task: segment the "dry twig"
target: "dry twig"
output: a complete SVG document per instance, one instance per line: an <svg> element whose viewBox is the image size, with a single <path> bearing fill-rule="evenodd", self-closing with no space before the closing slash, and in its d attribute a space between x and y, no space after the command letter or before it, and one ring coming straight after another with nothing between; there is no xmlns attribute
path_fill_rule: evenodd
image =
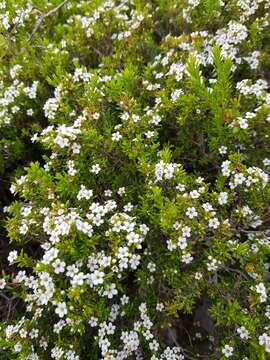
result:
<svg viewBox="0 0 270 360"><path fill-rule="evenodd" d="M41 25L44 20L49 16L56 12L68 2L68 0L65 0L57 6L46 13L41 15L37 21L35 26L29 38L30 41L35 34Z"/></svg>

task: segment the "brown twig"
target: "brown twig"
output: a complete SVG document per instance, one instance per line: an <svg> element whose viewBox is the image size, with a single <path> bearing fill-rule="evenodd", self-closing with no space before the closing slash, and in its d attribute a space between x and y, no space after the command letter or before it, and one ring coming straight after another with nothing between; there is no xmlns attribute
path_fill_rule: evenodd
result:
<svg viewBox="0 0 270 360"><path fill-rule="evenodd" d="M45 19L49 16L56 12L68 2L68 0L65 0L57 6L46 13L41 15L39 19L38 19L34 28L29 38L30 41L32 37L33 37L41 25L44 20Z"/></svg>
<svg viewBox="0 0 270 360"><path fill-rule="evenodd" d="M183 348L178 342L175 336L171 330L170 332L170 336L174 344L179 348L180 348L184 355L186 359L192 360L196 360L195 359L192 355L188 350ZM188 354L189 352L190 354L190 355Z"/></svg>
<svg viewBox="0 0 270 360"><path fill-rule="evenodd" d="M240 270L231 268L229 267L225 268L224 270L228 272L232 272L236 273L240 275L247 280L250 280L250 278L244 273Z"/></svg>
<svg viewBox="0 0 270 360"><path fill-rule="evenodd" d="M10 316L10 315L12 311L13 300L15 300L14 296L13 298L9 298L9 297L1 293L0 292L0 297L4 299L6 301L7 305L7 311L6 320L9 320Z"/></svg>

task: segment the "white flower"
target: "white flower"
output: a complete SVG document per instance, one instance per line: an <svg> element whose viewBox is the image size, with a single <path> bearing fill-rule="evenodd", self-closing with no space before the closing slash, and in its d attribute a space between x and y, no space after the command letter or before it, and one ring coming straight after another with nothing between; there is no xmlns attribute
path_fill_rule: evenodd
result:
<svg viewBox="0 0 270 360"><path fill-rule="evenodd" d="M129 297L128 296L124 294L121 298L120 297L121 303L122 305L126 305L129 301Z"/></svg>
<svg viewBox="0 0 270 360"><path fill-rule="evenodd" d="M93 195L93 191L91 190L85 189L87 188L83 185L81 185L80 190L77 195L77 199L79 200L84 199L89 200Z"/></svg>
<svg viewBox="0 0 270 360"><path fill-rule="evenodd" d="M222 172L223 176L227 176L226 177L230 175L231 171L230 168L231 162L229 160L225 160L225 162L224 160L221 166L222 168Z"/></svg>
<svg viewBox="0 0 270 360"><path fill-rule="evenodd" d="M156 114L154 115L153 115L151 119L149 121L150 124L158 125L161 121L162 120L160 116L161 115Z"/></svg>
<svg viewBox="0 0 270 360"><path fill-rule="evenodd" d="M129 113L127 112L125 112L120 116L123 121L127 121L129 118Z"/></svg>
<svg viewBox="0 0 270 360"><path fill-rule="evenodd" d="M263 334L259 336L259 345L263 345L269 343L270 339L270 337L265 333L263 333Z"/></svg>
<svg viewBox="0 0 270 360"><path fill-rule="evenodd" d="M237 333L239 334L241 339L245 340L249 338L249 333L245 327L243 326L241 326L241 327L237 329Z"/></svg>
<svg viewBox="0 0 270 360"><path fill-rule="evenodd" d="M132 210L133 209L133 205L129 202L129 203L125 205L123 209L124 209L125 212L128 212Z"/></svg>
<svg viewBox="0 0 270 360"><path fill-rule="evenodd" d="M104 191L104 195L107 197L111 197L112 195L112 191L109 189L108 189Z"/></svg>
<svg viewBox="0 0 270 360"><path fill-rule="evenodd" d="M213 210L213 208L211 204L207 202L208 203L205 203L202 205L203 209L207 212L209 212Z"/></svg>
<svg viewBox="0 0 270 360"><path fill-rule="evenodd" d="M23 224L19 227L19 233L23 235L25 235L27 233L28 229L29 229L27 224L25 223Z"/></svg>
<svg viewBox="0 0 270 360"><path fill-rule="evenodd" d="M18 256L18 252L15 250L14 250L10 252L7 259L8 259L8 260L10 264L12 263L16 260Z"/></svg>
<svg viewBox="0 0 270 360"><path fill-rule="evenodd" d="M77 171L74 166L75 166L74 161L72 160L68 160L67 165L68 169L68 173L70 176L74 176L77 172Z"/></svg>
<svg viewBox="0 0 270 360"><path fill-rule="evenodd" d="M177 190L180 191L185 191L185 185L181 184L178 184L176 187Z"/></svg>
<svg viewBox="0 0 270 360"><path fill-rule="evenodd" d="M222 154L222 155L227 153L227 147L226 146L222 146L218 149L220 154Z"/></svg>
<svg viewBox="0 0 270 360"><path fill-rule="evenodd" d="M125 195L125 187L120 187L117 192L121 197L124 193Z"/></svg>
<svg viewBox="0 0 270 360"><path fill-rule="evenodd" d="M84 273L80 272L77 274L75 274L71 280L71 285L74 287L83 285L85 276Z"/></svg>
<svg viewBox="0 0 270 360"><path fill-rule="evenodd" d="M72 264L74 265L71 265L67 266L67 269L66 276L73 278L72 277L79 272L79 269L75 266L77 265Z"/></svg>
<svg viewBox="0 0 270 360"><path fill-rule="evenodd" d="M100 114L101 113L96 112L94 113L93 114L93 119L97 120L98 118L99 120Z"/></svg>
<svg viewBox="0 0 270 360"><path fill-rule="evenodd" d="M79 144L75 143L73 143L72 148L73 153L75 154L79 154L81 149L81 146Z"/></svg>
<svg viewBox="0 0 270 360"><path fill-rule="evenodd" d="M194 199L199 198L200 197L200 193L196 190L194 190L190 192L190 197Z"/></svg>
<svg viewBox="0 0 270 360"><path fill-rule="evenodd" d="M130 264L131 268L135 270L139 266L141 257L139 254L135 255L135 254L131 256L130 260Z"/></svg>
<svg viewBox="0 0 270 360"><path fill-rule="evenodd" d="M226 192L221 192L218 197L218 201L220 205L226 204L228 200L228 193Z"/></svg>
<svg viewBox="0 0 270 360"><path fill-rule="evenodd" d="M27 331L25 329L21 329L19 332L20 337L22 338L26 338L27 334Z"/></svg>
<svg viewBox="0 0 270 360"><path fill-rule="evenodd" d="M264 166L268 167L269 165L270 167L270 159L269 158L265 158L263 161Z"/></svg>
<svg viewBox="0 0 270 360"><path fill-rule="evenodd" d="M192 263L193 257L190 253L185 254L183 255L181 260L182 260L183 263L189 264L191 261Z"/></svg>
<svg viewBox="0 0 270 360"><path fill-rule="evenodd" d="M222 351L222 352L226 358L228 358L232 356L233 354L234 347L233 349L233 347L226 344L223 348Z"/></svg>
<svg viewBox="0 0 270 360"><path fill-rule="evenodd" d="M91 284L95 285L99 285L103 283L105 274L101 271L95 270L94 273L91 274L90 277Z"/></svg>
<svg viewBox="0 0 270 360"><path fill-rule="evenodd" d="M45 117L47 117L49 119L54 119L55 116L59 106L59 100L55 98L49 98L46 102L43 108L45 113Z"/></svg>
<svg viewBox="0 0 270 360"><path fill-rule="evenodd" d="M219 268L218 267L221 263L220 261L216 259L211 256L208 256L208 260L209 260L211 261L207 263L207 267L208 271L215 271Z"/></svg>
<svg viewBox="0 0 270 360"><path fill-rule="evenodd" d="M12 79L13 79L18 75L22 68L22 66L18 64L14 65L14 66L10 68L9 72Z"/></svg>
<svg viewBox="0 0 270 360"><path fill-rule="evenodd" d="M190 219L191 219L195 217L197 217L198 214L195 208L193 207L189 207L188 209L187 207L186 214Z"/></svg>
<svg viewBox="0 0 270 360"><path fill-rule="evenodd" d="M153 341L149 343L149 346L150 350L155 351L157 351L159 347L159 343L155 340L153 340Z"/></svg>
<svg viewBox="0 0 270 360"><path fill-rule="evenodd" d="M191 228L188 226L184 226L182 229L182 236L189 238L191 235Z"/></svg>
<svg viewBox="0 0 270 360"><path fill-rule="evenodd" d="M260 301L261 303L266 301L267 299L267 294L265 285L263 283L259 283L255 288L257 293L260 294Z"/></svg>
<svg viewBox="0 0 270 360"><path fill-rule="evenodd" d="M149 262L147 266L148 270L151 272L155 272L156 270L156 266L153 262Z"/></svg>
<svg viewBox="0 0 270 360"><path fill-rule="evenodd" d="M179 236L178 239L178 245L181 250L184 250L187 246L187 241L185 237L181 236Z"/></svg>
<svg viewBox="0 0 270 360"><path fill-rule="evenodd" d="M154 131L152 131L148 130L150 131L145 132L145 136L148 138L150 138L154 136Z"/></svg>
<svg viewBox="0 0 270 360"><path fill-rule="evenodd" d="M217 218L213 218L209 220L208 225L211 229L212 228L217 229L220 224L219 220Z"/></svg>
<svg viewBox="0 0 270 360"><path fill-rule="evenodd" d="M31 87L25 87L24 90L25 94L31 99L35 99L36 98L37 86L39 82L38 81L34 81Z"/></svg>
<svg viewBox="0 0 270 360"><path fill-rule="evenodd" d="M59 252L60 251L56 248L53 247L51 248L44 253L46 254L44 254L42 262L45 264L48 264L56 258Z"/></svg>
<svg viewBox="0 0 270 360"><path fill-rule="evenodd" d="M245 176L241 173L237 173L239 174L235 174L234 178L234 182L235 186L240 185L246 180Z"/></svg>
<svg viewBox="0 0 270 360"><path fill-rule="evenodd" d="M202 274L203 273L197 272L195 274L195 279L198 280L202 279Z"/></svg>
<svg viewBox="0 0 270 360"><path fill-rule="evenodd" d="M6 285L6 283L5 279L1 278L3 279L0 279L0 289L4 289Z"/></svg>
<svg viewBox="0 0 270 360"><path fill-rule="evenodd" d="M112 136L112 140L115 141L119 141L122 137L123 136L119 133L121 132L116 131L118 132L113 133Z"/></svg>
<svg viewBox="0 0 270 360"><path fill-rule="evenodd" d="M89 321L89 325L92 327L93 327L97 326L98 322L98 318L97 318L93 316L92 316Z"/></svg>
<svg viewBox="0 0 270 360"><path fill-rule="evenodd" d="M130 232L126 237L128 241L128 243L129 245L134 244L140 244L143 240L140 236L140 235L134 232Z"/></svg>
<svg viewBox="0 0 270 360"><path fill-rule="evenodd" d="M176 102L180 96L184 93L182 89L176 89L175 91L171 93L171 96L172 102Z"/></svg>
<svg viewBox="0 0 270 360"><path fill-rule="evenodd" d="M67 314L67 310L66 303L64 302L60 302L59 304L58 302L56 309L55 308L55 312L60 318L65 317L63 316Z"/></svg>
<svg viewBox="0 0 270 360"><path fill-rule="evenodd" d="M245 118L240 117L239 116L238 121L240 128L245 129L249 128L248 127L248 120Z"/></svg>
<svg viewBox="0 0 270 360"><path fill-rule="evenodd" d="M171 163L165 163L162 159L160 162L155 165L155 171L156 181L160 181L164 178L163 177L168 180L172 178L174 174L174 170L179 166L179 164Z"/></svg>
<svg viewBox="0 0 270 360"><path fill-rule="evenodd" d="M64 272L65 268L65 262L61 261L60 259L56 259L52 264L53 267L56 274L58 274Z"/></svg>
<svg viewBox="0 0 270 360"><path fill-rule="evenodd" d="M262 333L264 334L260 335L258 341L259 339L259 345L265 345L265 351L268 353L270 353L270 338L266 333Z"/></svg>
<svg viewBox="0 0 270 360"><path fill-rule="evenodd" d="M90 171L93 173L98 174L101 170L101 168L99 164L96 164L92 166Z"/></svg>
<svg viewBox="0 0 270 360"><path fill-rule="evenodd" d="M106 289L103 293L103 295L107 296L110 299L114 298L112 297L116 295L117 295L118 291L116 288L116 287L115 283L114 283L110 284L110 285L106 287Z"/></svg>
<svg viewBox="0 0 270 360"><path fill-rule="evenodd" d="M164 308L164 304L162 303L157 303L156 308L156 310L161 312L161 310L162 312Z"/></svg>
<svg viewBox="0 0 270 360"><path fill-rule="evenodd" d="M16 343L14 346L14 350L17 352L20 352L22 349L22 345L20 343Z"/></svg>

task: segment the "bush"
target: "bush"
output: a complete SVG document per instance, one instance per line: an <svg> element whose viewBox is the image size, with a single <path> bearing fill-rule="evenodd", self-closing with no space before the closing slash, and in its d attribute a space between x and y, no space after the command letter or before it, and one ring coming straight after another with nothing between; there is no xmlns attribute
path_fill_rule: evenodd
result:
<svg viewBox="0 0 270 360"><path fill-rule="evenodd" d="M146 1L122 2L97 0L90 3L86 1L18 2L18 6L3 2L1 15L7 52L3 56L2 111L4 135L10 133L19 145L22 135L31 145L27 167L18 169L10 190L17 198L6 208L8 237L13 248L8 257L9 264L17 267L17 272L4 271L0 284L3 296L19 299L24 307L16 316L1 323L0 345L2 359L151 359L267 359L270 352L270 304L268 293L270 243L269 218L270 189L269 176L270 95L268 91L269 55L269 1ZM5 93L13 99L5 103ZM24 122L25 113L32 118Z"/></svg>

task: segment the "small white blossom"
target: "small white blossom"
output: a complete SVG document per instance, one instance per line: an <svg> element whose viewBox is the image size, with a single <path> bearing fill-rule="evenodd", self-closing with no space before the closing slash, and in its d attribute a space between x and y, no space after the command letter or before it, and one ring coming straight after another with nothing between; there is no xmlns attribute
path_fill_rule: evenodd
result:
<svg viewBox="0 0 270 360"><path fill-rule="evenodd" d="M92 173L97 174L101 171L101 168L99 164L96 164L92 166L90 170Z"/></svg>
<svg viewBox="0 0 270 360"><path fill-rule="evenodd" d="M189 207L188 209L187 207L186 214L190 219L194 219L193 218L198 216L198 214L195 208L193 207Z"/></svg>
<svg viewBox="0 0 270 360"><path fill-rule="evenodd" d="M64 302L60 302L59 304L58 302L56 309L55 307L55 312L60 318L65 317L63 316L67 314L67 310L66 303Z"/></svg>
<svg viewBox="0 0 270 360"><path fill-rule="evenodd" d="M119 141L122 137L123 136L119 133L121 132L116 131L118 132L113 133L112 136L112 140L115 141Z"/></svg>
<svg viewBox="0 0 270 360"><path fill-rule="evenodd" d="M228 358L232 356L233 354L233 350L235 349L231 346L227 344L223 347L222 352L226 358Z"/></svg>
<svg viewBox="0 0 270 360"><path fill-rule="evenodd" d="M9 263L12 263L16 260L18 256L18 252L15 250L11 251L10 252L7 259L8 259Z"/></svg>

